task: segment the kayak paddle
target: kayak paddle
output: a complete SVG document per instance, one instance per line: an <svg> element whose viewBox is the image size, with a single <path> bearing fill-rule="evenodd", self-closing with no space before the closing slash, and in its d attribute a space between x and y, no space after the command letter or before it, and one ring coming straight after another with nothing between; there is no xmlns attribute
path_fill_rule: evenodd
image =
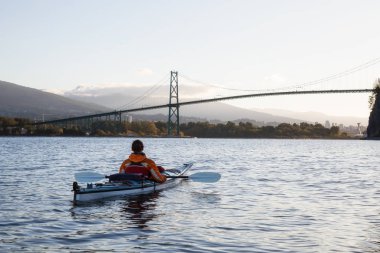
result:
<svg viewBox="0 0 380 253"><path fill-rule="evenodd" d="M213 183L219 181L221 177L222 176L218 173L214 172L198 172L188 176L165 176L168 178L181 178L190 179L195 182L209 183Z"/></svg>
<svg viewBox="0 0 380 253"><path fill-rule="evenodd" d="M219 181L221 177L222 176L218 173L214 172L198 172L188 176L165 176L168 178L182 178L189 179L195 182L209 183L213 183ZM77 172L79 173L75 173L75 177L76 181L81 182L95 182L103 179L107 177L108 176L99 173L93 172Z"/></svg>
<svg viewBox="0 0 380 253"><path fill-rule="evenodd" d="M107 176L102 174L94 172L79 172L74 174L75 178L76 181L81 182L95 182L103 179Z"/></svg>

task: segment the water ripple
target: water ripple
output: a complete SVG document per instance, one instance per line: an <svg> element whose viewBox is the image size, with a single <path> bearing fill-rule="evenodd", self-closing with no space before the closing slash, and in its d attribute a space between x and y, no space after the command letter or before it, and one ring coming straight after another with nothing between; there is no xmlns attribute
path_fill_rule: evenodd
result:
<svg viewBox="0 0 380 253"><path fill-rule="evenodd" d="M159 163L168 168L190 161L196 161L193 171L214 171L222 174L221 180L215 184L207 184L185 181L177 187L145 196L122 197L73 206L71 187L74 173L80 171L94 171L105 174L116 172L119 165L128 153L132 139L126 138L0 138L0 252L323 252L380 252L380 209L378 205L380 198L380 172L378 154L380 143L363 141L298 140L180 139L144 139L147 153Z"/></svg>

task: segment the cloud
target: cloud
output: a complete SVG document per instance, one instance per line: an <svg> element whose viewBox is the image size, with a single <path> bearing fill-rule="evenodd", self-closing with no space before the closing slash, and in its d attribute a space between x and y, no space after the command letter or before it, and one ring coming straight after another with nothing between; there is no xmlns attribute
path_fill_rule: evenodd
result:
<svg viewBox="0 0 380 253"><path fill-rule="evenodd" d="M113 94L118 93L127 93L129 94L135 92L140 89L144 89L141 87L137 87L137 85L127 84L121 84L107 83L105 84L93 84L89 85L85 84L78 85L78 86L71 90L65 91L64 94L66 96L100 96Z"/></svg>
<svg viewBox="0 0 380 253"><path fill-rule="evenodd" d="M42 91L55 94L58 95L64 95L65 93L65 91L60 89L42 89Z"/></svg>
<svg viewBox="0 0 380 253"><path fill-rule="evenodd" d="M60 91L58 94L68 96L85 96L89 97L106 96L116 94L132 96L139 96L146 95L150 97L169 97L169 84L160 86L141 86L134 84L112 84L104 84L90 85L82 84L71 90L65 91ZM184 84L179 86L179 97L186 98L192 98L196 99L205 96L210 90L210 88Z"/></svg>
<svg viewBox="0 0 380 253"><path fill-rule="evenodd" d="M141 76L149 76L153 74L153 71L151 69L147 68L142 68L137 70L137 74Z"/></svg>
<svg viewBox="0 0 380 253"><path fill-rule="evenodd" d="M267 81L275 83L285 83L287 80L288 79L284 77L279 74L273 74L269 76L267 76L263 79L266 81Z"/></svg>

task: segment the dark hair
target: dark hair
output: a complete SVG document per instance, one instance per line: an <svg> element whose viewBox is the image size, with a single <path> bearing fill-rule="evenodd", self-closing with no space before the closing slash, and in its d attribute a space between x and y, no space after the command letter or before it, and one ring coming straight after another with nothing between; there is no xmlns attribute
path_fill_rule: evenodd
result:
<svg viewBox="0 0 380 253"><path fill-rule="evenodd" d="M136 153L142 152L144 148L143 142L139 140L135 140L134 142L133 140L132 147L132 151Z"/></svg>

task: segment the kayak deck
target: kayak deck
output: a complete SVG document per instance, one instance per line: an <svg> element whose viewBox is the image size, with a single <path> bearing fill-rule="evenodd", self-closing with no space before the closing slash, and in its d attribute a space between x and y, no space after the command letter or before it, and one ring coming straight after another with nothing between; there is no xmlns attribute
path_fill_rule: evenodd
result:
<svg viewBox="0 0 380 253"><path fill-rule="evenodd" d="M161 184L150 180L144 179L129 179L121 181L116 181L97 183L87 183L87 185L83 187L76 182L73 183L74 201L75 203L80 202L84 202L96 200L106 198L125 195L135 195L144 194L172 187L178 184L181 180L181 178L167 178L166 182ZM163 174L167 176L182 176L192 167L193 163L187 163L176 169L169 169L164 171Z"/></svg>

